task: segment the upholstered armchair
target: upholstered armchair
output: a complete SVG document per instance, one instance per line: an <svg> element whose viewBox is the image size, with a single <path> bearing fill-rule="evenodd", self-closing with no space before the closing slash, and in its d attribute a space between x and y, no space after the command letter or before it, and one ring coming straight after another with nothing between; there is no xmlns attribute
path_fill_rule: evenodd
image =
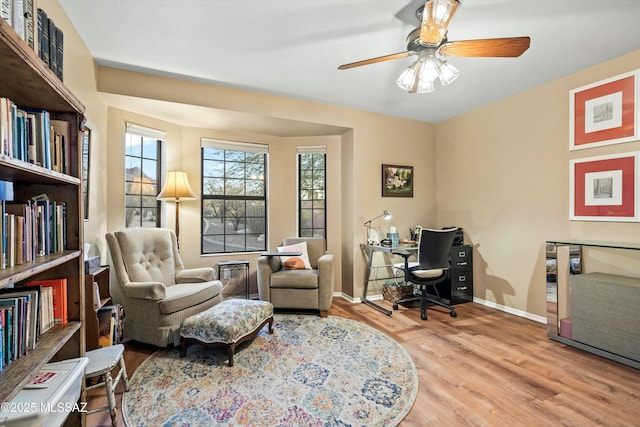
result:
<svg viewBox="0 0 640 427"><path fill-rule="evenodd" d="M178 345L180 340L179 330L181 323L185 318L203 311L222 301L222 282L215 280L215 271L211 268L185 269L178 251L176 235L172 230L159 228L133 228L113 233L106 233L106 239L110 252L116 280L111 283L110 291L114 302L122 304L125 313L124 334L127 338L165 348L169 344Z"/></svg>
<svg viewBox="0 0 640 427"><path fill-rule="evenodd" d="M261 256L258 260L257 274L258 290L260 300L270 301L275 308L290 309L306 309L319 310L320 317L326 317L332 302L334 283L334 266L333 255L326 253L326 240L321 238L290 238L285 239L283 248L298 244L305 243L309 264L306 269L303 262L292 262L296 257L288 260L284 257L276 256Z"/></svg>

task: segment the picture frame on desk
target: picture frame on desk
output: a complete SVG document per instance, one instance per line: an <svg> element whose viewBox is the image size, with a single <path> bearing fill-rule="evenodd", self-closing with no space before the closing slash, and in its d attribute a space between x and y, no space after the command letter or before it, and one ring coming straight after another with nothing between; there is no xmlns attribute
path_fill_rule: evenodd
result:
<svg viewBox="0 0 640 427"><path fill-rule="evenodd" d="M639 186L638 159L640 159L640 152L627 153L599 156L570 160L570 220L603 221L640 222L640 207L638 203L640 199L636 196Z"/></svg>
<svg viewBox="0 0 640 427"><path fill-rule="evenodd" d="M640 81L640 69L593 83L570 91L570 150L575 150L639 140L639 115L638 110L640 91L638 91L638 85Z"/></svg>
<svg viewBox="0 0 640 427"><path fill-rule="evenodd" d="M413 197L413 166L406 166L386 164L382 164L382 197Z"/></svg>

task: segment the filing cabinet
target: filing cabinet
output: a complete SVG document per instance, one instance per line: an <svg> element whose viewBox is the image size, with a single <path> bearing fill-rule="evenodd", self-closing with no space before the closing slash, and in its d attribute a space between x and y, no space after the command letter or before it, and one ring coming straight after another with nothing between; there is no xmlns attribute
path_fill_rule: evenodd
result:
<svg viewBox="0 0 640 427"><path fill-rule="evenodd" d="M449 274L449 279L437 285L436 286L441 299L447 301L450 305L455 305L473 301L473 276L472 249L472 245L459 245L451 247L450 258L451 266Z"/></svg>

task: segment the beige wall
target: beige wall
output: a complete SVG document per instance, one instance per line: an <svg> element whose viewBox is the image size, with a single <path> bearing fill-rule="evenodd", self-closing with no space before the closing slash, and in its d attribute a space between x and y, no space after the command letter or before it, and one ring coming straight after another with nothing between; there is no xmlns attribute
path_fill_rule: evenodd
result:
<svg viewBox="0 0 640 427"><path fill-rule="evenodd" d="M335 291L359 298L363 288L364 264L359 245L364 239L364 221L378 215L386 208L394 217L390 223L376 223L384 234L392 224L405 235L414 224L435 225L435 125L265 95L108 68L99 67L98 90L109 94L122 95L249 113L257 120L266 117L302 121L351 129L340 135L309 137L276 137L216 129L201 129L177 126L182 130L174 132L182 139L175 142L179 150L168 150L167 160L188 172L194 191L199 192L200 167L199 156L200 137L208 137L270 144L269 188L269 248L273 249L287 236L296 234L296 167L295 146L300 145L328 145L328 248L338 259ZM116 230L124 226L124 207L117 202L124 199L123 188L124 165L123 160L124 122L128 119L139 124L166 130L172 127L169 122L165 125L150 117L145 122L144 111L131 112L121 109L109 108L108 154L109 162L107 196L109 200L108 230ZM186 265L215 265L219 259L238 258L238 255L212 257L199 255L199 227L185 227L184 223L199 224L199 203L186 201L181 207L181 241L189 240L198 243L189 247L181 246ZM382 163L414 165L415 198L381 198L381 167ZM171 211L167 210L167 225L172 226L174 219ZM372 295L380 292L379 284L371 288ZM242 256L253 261L258 254ZM175 143L169 133L169 146ZM252 275L255 275L255 262L252 262Z"/></svg>
<svg viewBox="0 0 640 427"><path fill-rule="evenodd" d="M84 224L84 241L92 245L89 255L101 255L103 263L107 262L105 256L106 247L103 237L106 231L107 220L105 191L106 183L104 176L107 161L106 148L107 106L96 89L96 65L86 46L72 26L68 18L56 0L38 0L38 7L44 9L48 15L64 33L64 83L81 101L86 107L86 123L91 129L91 161L89 195L89 219Z"/></svg>
<svg viewBox="0 0 640 427"><path fill-rule="evenodd" d="M375 222L383 233L393 224L403 233L414 224L433 226L455 225L464 227L467 240L474 245L475 297L535 316L545 315L543 243L546 239L567 238L632 241L640 239L638 224L569 221L569 159L640 150L640 141L568 152L568 90L640 67L640 50L436 125L340 108L161 77L96 67L89 53L55 0L43 0L39 3L65 32L65 83L87 107L87 120L92 129L92 159L89 221L85 223L85 241L94 244L93 254L106 255L103 233L121 228L124 223L123 193L123 124L126 119L169 131L167 167L186 168L195 190L199 191L199 166L195 167L200 136L229 137L268 143L273 147L270 182L287 182L274 173L274 166L281 165L291 177L291 165L286 159L299 140L229 131L185 127L149 116L145 111L108 108L102 93L126 95L249 113L257 118L273 117L342 127L349 130L327 139L333 158L330 174L341 177L337 183L339 202L330 206L336 218L329 225L338 238L328 237L331 247L341 261L339 293L360 297L364 267L359 245L364 239L363 222L387 209L395 216L391 222ZM415 195L412 199L380 197L380 166L383 162L415 166ZM182 232L185 239L198 239L197 228L185 225L199 223L199 202L187 202L181 211ZM278 199L280 193L272 189L270 196L270 218L294 215L295 199L291 195ZM593 264L631 272L627 254L614 257L600 254ZM293 229L290 220L270 223L271 248ZM185 250L186 262L193 265L214 265L212 257L202 257L191 247ZM168 203L167 224L173 224L173 205ZM379 287L372 287L370 294L379 293Z"/></svg>
<svg viewBox="0 0 640 427"><path fill-rule="evenodd" d="M640 239L640 227L635 223L569 221L569 159L640 150L640 141L569 152L569 90L623 73L640 67L640 50L632 53L444 122L437 125L437 195L438 221L439 225L456 224L464 227L468 239L474 246L474 263L475 297L539 316L545 316L545 284L544 241L567 238L635 242ZM620 259L605 264L621 263Z"/></svg>

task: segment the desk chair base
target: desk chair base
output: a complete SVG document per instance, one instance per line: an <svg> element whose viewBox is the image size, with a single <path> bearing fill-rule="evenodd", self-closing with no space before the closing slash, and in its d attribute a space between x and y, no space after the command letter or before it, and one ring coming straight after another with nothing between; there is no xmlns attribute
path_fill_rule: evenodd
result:
<svg viewBox="0 0 640 427"><path fill-rule="evenodd" d="M457 314L453 305L446 304L439 300L429 297L426 290L426 286L421 286L420 294L416 294L412 296L400 299L394 302L393 307L394 310L398 310L400 304L413 301L420 300L421 304L420 314L422 320L427 320L427 315L426 311L428 302L441 306L450 310L450 317L457 317Z"/></svg>

